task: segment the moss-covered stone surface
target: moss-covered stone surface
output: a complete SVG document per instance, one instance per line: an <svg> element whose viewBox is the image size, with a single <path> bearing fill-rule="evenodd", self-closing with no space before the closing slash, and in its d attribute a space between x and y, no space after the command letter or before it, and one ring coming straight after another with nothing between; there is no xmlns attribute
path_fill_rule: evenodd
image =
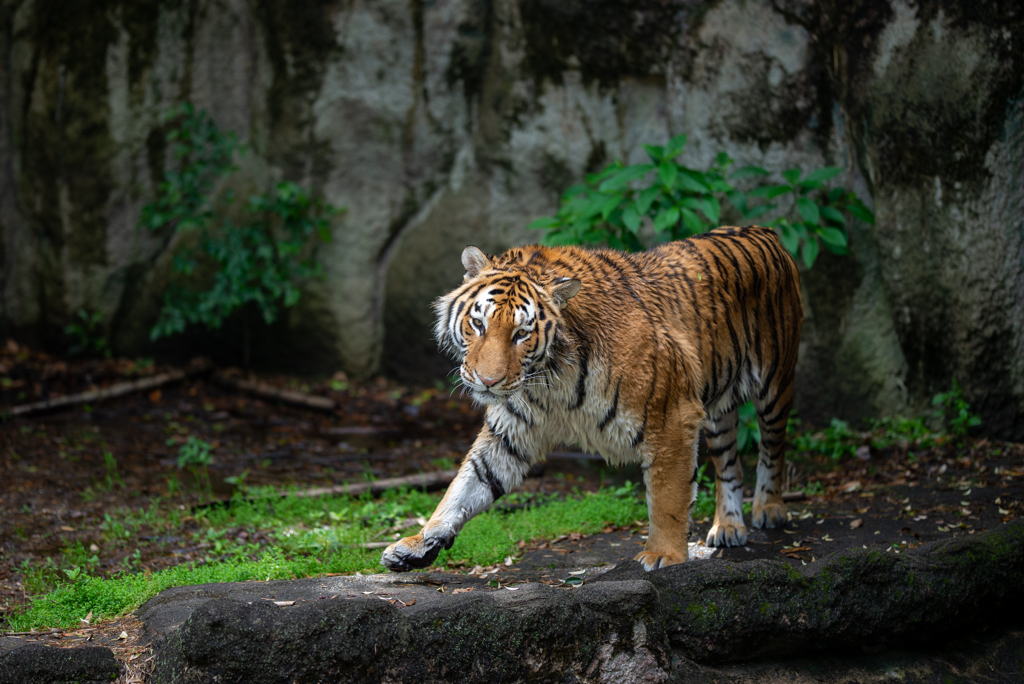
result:
<svg viewBox="0 0 1024 684"><path fill-rule="evenodd" d="M430 575L308 579L294 594L300 601L279 608L272 600L286 597L289 583L250 583L169 590L138 612L156 642L155 682L193 683L223 681L300 682L310 681L567 682L759 681L767 664L786 656L808 658L825 651L827 660L788 661L783 669L815 682L814 672L834 671L837 658L859 658L872 651L887 655L870 667L901 667L907 681L932 681L930 654L918 659L892 650L963 641L963 635L991 629L996 638L974 646L980 652L996 651L1011 665L1022 638L997 630L1020 623L1019 608L1024 600L1024 524L1015 521L993 531L933 544L900 554L850 550L826 558L802 571L781 562L696 561L646 574L634 563L621 566L575 590L531 583L497 590L474 578ZM194 605L185 618L181 605Z"/></svg>

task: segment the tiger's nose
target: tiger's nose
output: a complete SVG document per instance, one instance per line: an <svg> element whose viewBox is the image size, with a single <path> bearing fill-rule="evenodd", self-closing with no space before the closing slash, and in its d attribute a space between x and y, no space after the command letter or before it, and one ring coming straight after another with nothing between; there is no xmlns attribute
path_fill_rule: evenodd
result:
<svg viewBox="0 0 1024 684"><path fill-rule="evenodd" d="M485 376L478 375L478 377L483 384L487 387L492 387L497 384L501 382L505 378L499 378L495 379L489 378Z"/></svg>

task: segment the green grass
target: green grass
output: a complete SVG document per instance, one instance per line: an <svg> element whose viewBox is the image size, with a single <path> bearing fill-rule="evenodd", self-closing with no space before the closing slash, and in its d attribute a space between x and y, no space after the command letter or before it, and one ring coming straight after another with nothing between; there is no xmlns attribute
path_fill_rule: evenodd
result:
<svg viewBox="0 0 1024 684"><path fill-rule="evenodd" d="M81 573L47 593L34 598L26 612L8 617L6 628L13 631L53 627L74 627L91 611L95 620L119 616L132 610L162 590L172 587L210 583L309 577L327 573L382 572L379 549L363 549L355 546L372 538L388 539L378 533L399 521L429 515L441 497L414 491L390 492L379 499L336 497L310 499L270 497L268 491L250 501L235 500L230 506L202 509L193 517L206 526L194 536L212 545L206 563L182 565L149 574L122 572L111 577L96 577ZM488 511L468 522L452 548L439 556L436 566L450 562L489 565L518 554L518 541L549 538L572 532L595 533L608 524L621 525L646 518L646 507L630 485L616 490L604 490L559 501L548 497L534 502L543 504L507 512ZM118 539L143 527L179 530L186 515L177 508L158 501L147 510L121 511L107 520ZM225 539L225 530L238 528L269 529L276 545L268 550ZM531 502L529 497L513 495L512 502Z"/></svg>

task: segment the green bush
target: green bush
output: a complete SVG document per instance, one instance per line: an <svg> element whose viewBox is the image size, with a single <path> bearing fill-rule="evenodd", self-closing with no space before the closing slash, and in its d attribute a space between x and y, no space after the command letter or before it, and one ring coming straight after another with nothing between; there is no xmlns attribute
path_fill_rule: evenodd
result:
<svg viewBox="0 0 1024 684"><path fill-rule="evenodd" d="M842 172L840 167L823 167L806 175L799 169L787 169L781 173L782 182L771 181L771 172L753 165L731 170L734 160L725 153L719 153L711 167L702 172L675 161L685 148L686 135L679 135L664 146L643 145L651 163L626 166L619 161L586 178L584 183L567 189L557 215L536 220L529 227L548 231L542 242L551 245L578 244L605 244L613 248L634 251L645 249L641 229L646 218L653 228L655 242L686 238L722 225L724 203L732 209L731 221L748 224L761 217L769 219L764 223L777 231L784 247L795 257L800 255L808 268L813 265L822 244L835 254L847 253L846 212L873 225L874 216L854 193L840 187L829 189L826 184Z"/></svg>
<svg viewBox="0 0 1024 684"><path fill-rule="evenodd" d="M229 315L248 304L256 305L267 325L275 321L281 308L291 307L301 298L298 284L307 279L322 277L322 268L311 258L312 241L317 237L326 242L331 240L330 220L342 210L311 197L305 189L292 182L277 183L272 192L251 196L242 213L245 219L236 224L227 213L234 200L232 192L215 193L217 183L237 170L233 159L246 151L233 134L221 132L205 111L196 111L187 102L168 113L166 119L175 123L166 136L172 143L176 166L167 172L154 200L143 207L141 224L149 230L161 230L169 226L189 236L180 240L173 262L174 277L166 290L160 315L151 333L152 340L182 332L188 325L199 324L217 330ZM246 351L248 356L248 322L243 320Z"/></svg>

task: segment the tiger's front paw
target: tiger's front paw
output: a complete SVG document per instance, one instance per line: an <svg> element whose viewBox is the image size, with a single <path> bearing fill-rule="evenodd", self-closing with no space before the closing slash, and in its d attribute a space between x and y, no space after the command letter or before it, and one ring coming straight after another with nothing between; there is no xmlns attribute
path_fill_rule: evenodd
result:
<svg viewBox="0 0 1024 684"><path fill-rule="evenodd" d="M752 513L752 521L753 527L758 529L765 528L771 529L783 524L788 520L786 504L778 503L767 503L760 507L755 504Z"/></svg>
<svg viewBox="0 0 1024 684"><path fill-rule="evenodd" d="M746 544L747 540L747 531L742 522L722 523L715 523L709 531L706 541L706 545L711 547L730 546L742 546Z"/></svg>
<svg viewBox="0 0 1024 684"><path fill-rule="evenodd" d="M380 562L388 569L395 572L404 572L415 569L426 567L432 564L441 550L451 548L454 541L454 536L449 540L440 537L424 538L423 533L399 540L385 549Z"/></svg>
<svg viewBox="0 0 1024 684"><path fill-rule="evenodd" d="M642 551L633 558L642 564L644 568L647 572L657 569L685 562L687 558L686 554L681 554L677 552L669 552L663 553L652 551Z"/></svg>

